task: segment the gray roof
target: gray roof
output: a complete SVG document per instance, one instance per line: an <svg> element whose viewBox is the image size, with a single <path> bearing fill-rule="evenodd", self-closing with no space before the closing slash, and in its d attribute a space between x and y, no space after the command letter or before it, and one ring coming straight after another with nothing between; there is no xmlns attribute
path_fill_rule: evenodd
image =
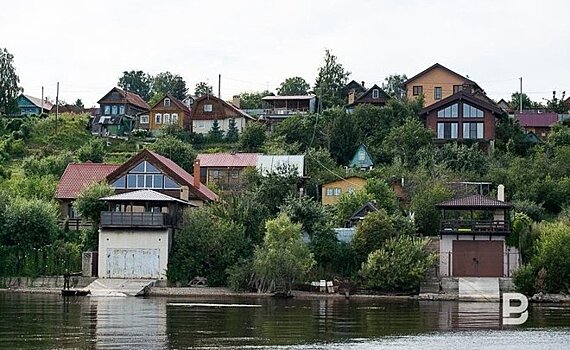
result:
<svg viewBox="0 0 570 350"><path fill-rule="evenodd" d="M284 96L280 95L274 96L266 96L261 99L263 100L291 100L295 99L300 100L309 100L316 97L316 95L312 94L308 94L310 95L296 95Z"/></svg>
<svg viewBox="0 0 570 350"><path fill-rule="evenodd" d="M444 202L437 204L438 208L462 209L477 208L484 209L488 208L489 209L500 208L507 209L512 207L512 203L500 201L493 198L486 197L481 195L473 195L466 197L462 198L454 199Z"/></svg>
<svg viewBox="0 0 570 350"><path fill-rule="evenodd" d="M101 198L100 200L108 201L127 202L131 201L136 202L176 202L186 204L190 204L189 202L163 194L153 190L144 189L135 191L123 193Z"/></svg>

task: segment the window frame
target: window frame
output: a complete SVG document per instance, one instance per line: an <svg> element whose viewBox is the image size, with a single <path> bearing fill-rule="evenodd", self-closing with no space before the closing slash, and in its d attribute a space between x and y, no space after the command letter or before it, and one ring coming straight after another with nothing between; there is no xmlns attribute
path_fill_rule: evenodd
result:
<svg viewBox="0 0 570 350"><path fill-rule="evenodd" d="M149 124L149 116L147 115L141 115L139 119L140 124Z"/></svg>
<svg viewBox="0 0 570 350"><path fill-rule="evenodd" d="M442 87L440 86L436 86L438 87L434 87L434 100L441 100L442 98Z"/></svg>
<svg viewBox="0 0 570 350"><path fill-rule="evenodd" d="M415 96L419 96L423 94L423 85L415 85L413 86L412 87L412 95Z"/></svg>
<svg viewBox="0 0 570 350"><path fill-rule="evenodd" d="M372 98L375 99L379 99L380 95L379 89L376 89L376 88L372 90Z"/></svg>
<svg viewBox="0 0 570 350"><path fill-rule="evenodd" d="M155 123L156 124L162 124L162 114L160 113L155 113L155 119L154 117Z"/></svg>
<svg viewBox="0 0 570 350"><path fill-rule="evenodd" d="M458 92L462 91L463 86L461 85L453 85L453 94L457 93Z"/></svg>
<svg viewBox="0 0 570 350"><path fill-rule="evenodd" d="M209 113L213 111L213 105L211 104L204 104L203 107L203 111Z"/></svg>
<svg viewBox="0 0 570 350"><path fill-rule="evenodd" d="M163 103L163 107L169 107L171 106L171 102L170 98L164 98Z"/></svg>

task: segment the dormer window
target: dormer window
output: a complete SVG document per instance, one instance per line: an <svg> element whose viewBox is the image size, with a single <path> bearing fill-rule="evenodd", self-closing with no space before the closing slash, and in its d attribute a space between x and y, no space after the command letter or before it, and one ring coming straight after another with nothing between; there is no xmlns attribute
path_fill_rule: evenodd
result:
<svg viewBox="0 0 570 350"><path fill-rule="evenodd" d="M373 89L372 94L372 98L375 99L379 99L379 89Z"/></svg>
<svg viewBox="0 0 570 350"><path fill-rule="evenodd" d="M213 109L212 106L213 108L212 104L205 104L203 108L204 112L212 112Z"/></svg>
<svg viewBox="0 0 570 350"><path fill-rule="evenodd" d="M163 106L166 107L170 107L171 103L171 100L169 98L165 98L163 102Z"/></svg>

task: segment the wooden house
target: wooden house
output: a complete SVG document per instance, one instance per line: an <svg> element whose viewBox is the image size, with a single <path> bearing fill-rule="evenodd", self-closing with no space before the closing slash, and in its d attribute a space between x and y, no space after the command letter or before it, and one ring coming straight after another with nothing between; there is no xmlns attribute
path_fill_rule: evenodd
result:
<svg viewBox="0 0 570 350"><path fill-rule="evenodd" d="M208 186L213 186L218 189L225 192L240 192L244 184L245 171L248 169L255 169L257 164L257 158L259 154L255 153L215 153L211 154L198 154L197 159L200 165L200 181Z"/></svg>
<svg viewBox="0 0 570 350"><path fill-rule="evenodd" d="M348 99L348 103L346 109L350 111L354 109L358 105L363 104L367 104L374 105L379 107L383 107L387 102L390 98L385 91L378 86L379 85L374 84L373 86L358 96L354 94L349 94Z"/></svg>
<svg viewBox="0 0 570 350"><path fill-rule="evenodd" d="M524 112L522 113L515 113L514 120L528 133L532 133L538 137L542 140L546 139L552 127L559 122L559 117L557 113L553 112L538 113L534 112Z"/></svg>
<svg viewBox="0 0 570 350"><path fill-rule="evenodd" d="M324 205L329 205L336 204L338 201L340 196L345 193L351 193L358 190L363 189L367 181L363 178L358 176L351 176L346 178L324 183L321 187L322 196L321 197L321 203Z"/></svg>
<svg viewBox="0 0 570 350"><path fill-rule="evenodd" d="M315 95L309 94L310 95L296 96L266 96L262 98L262 112L259 116L268 126L269 130L273 130L275 126L287 118L294 115L302 115L316 112L317 108L317 99Z"/></svg>
<svg viewBox="0 0 570 350"><path fill-rule="evenodd" d="M47 101L47 99L42 101L42 99L34 97L28 95L20 94L16 100L19 110L19 114L12 116L29 116L34 115L39 116L44 113L49 113L53 105L51 102Z"/></svg>
<svg viewBox="0 0 570 350"><path fill-rule="evenodd" d="M472 93L484 93L483 89L476 83L470 79L459 74L445 67L437 63L412 77L405 82L407 99L417 98L423 95L424 101L424 106L427 107L448 97L458 92L465 90Z"/></svg>
<svg viewBox="0 0 570 350"><path fill-rule="evenodd" d="M119 136L130 133L135 127L139 115L147 115L150 108L148 104L137 94L115 87L98 101L100 114L91 117L90 126L92 133L102 136L108 136L112 135Z"/></svg>
<svg viewBox="0 0 570 350"><path fill-rule="evenodd" d="M223 132L227 131L232 120L240 133L248 123L256 120L251 116L235 106L215 96L207 94L198 98L194 102L190 115L188 128L190 128L193 132L201 134L206 134L211 130L216 120L220 128Z"/></svg>
<svg viewBox="0 0 570 350"><path fill-rule="evenodd" d="M150 109L149 115L139 115L139 127L146 130L157 131L170 125L177 125L182 128L184 127L185 123L188 124L191 112L186 104L170 94L168 94L153 105Z"/></svg>
<svg viewBox="0 0 570 350"><path fill-rule="evenodd" d="M373 168L374 163L370 154L369 153L367 148L364 144L360 144L353 157L349 163L349 167L364 170L369 170Z"/></svg>

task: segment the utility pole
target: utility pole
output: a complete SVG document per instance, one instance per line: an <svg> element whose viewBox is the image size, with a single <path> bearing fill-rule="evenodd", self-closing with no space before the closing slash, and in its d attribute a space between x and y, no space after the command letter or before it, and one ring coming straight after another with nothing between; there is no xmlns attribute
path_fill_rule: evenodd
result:
<svg viewBox="0 0 570 350"><path fill-rule="evenodd" d="M55 126L55 130L57 134L58 128L58 122L59 104L59 82L57 82L56 97L56 113Z"/></svg>
<svg viewBox="0 0 570 350"><path fill-rule="evenodd" d="M522 93L523 95L522 79L524 78L520 77L520 85L519 102L519 112L522 113L523 109L523 104L522 100L523 96Z"/></svg>
<svg viewBox="0 0 570 350"><path fill-rule="evenodd" d="M221 98L221 74L219 74L218 81L218 98L222 99Z"/></svg>
<svg viewBox="0 0 570 350"><path fill-rule="evenodd" d="M41 100L42 100L41 105L41 109L42 107L40 114L40 115L43 114L44 108L44 88L42 85L41 91L42 89L41 97L42 95Z"/></svg>

